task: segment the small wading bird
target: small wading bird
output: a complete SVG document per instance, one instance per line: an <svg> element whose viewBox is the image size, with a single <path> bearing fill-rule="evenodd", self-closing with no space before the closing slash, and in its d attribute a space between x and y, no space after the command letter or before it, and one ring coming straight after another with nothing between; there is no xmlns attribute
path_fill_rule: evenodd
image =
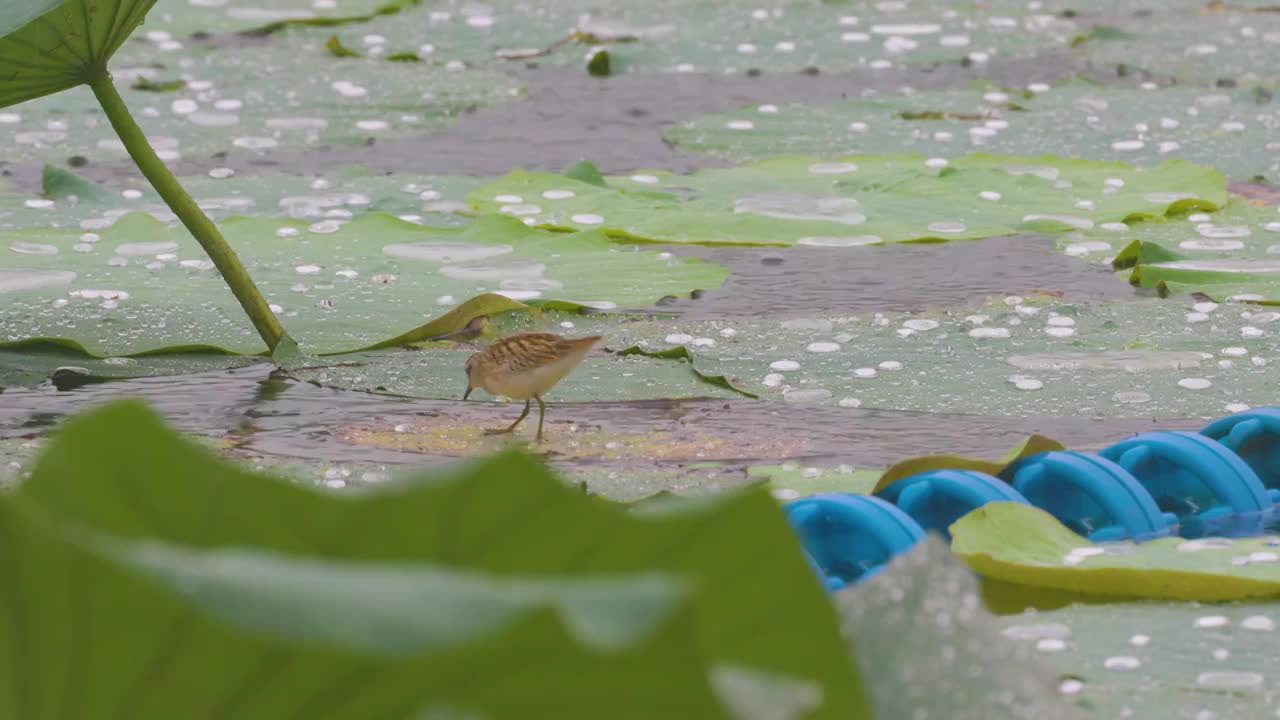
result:
<svg viewBox="0 0 1280 720"><path fill-rule="evenodd" d="M537 400L540 410L536 442L542 442L545 405L542 396L578 365L592 348L602 340L601 336L570 338L548 333L529 332L515 334L499 339L487 348L470 356L465 365L468 384L462 400L467 400L472 391L478 388L492 394L525 401L523 412L509 427L484 431L486 435L512 433L529 414L532 400Z"/></svg>

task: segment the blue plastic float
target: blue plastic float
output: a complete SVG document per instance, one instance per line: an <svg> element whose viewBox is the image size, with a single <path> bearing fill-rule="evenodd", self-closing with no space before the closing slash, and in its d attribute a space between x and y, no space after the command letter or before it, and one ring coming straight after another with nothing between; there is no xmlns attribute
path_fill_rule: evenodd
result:
<svg viewBox="0 0 1280 720"><path fill-rule="evenodd" d="M1103 449L1099 454L1115 462L1134 476L1152 496L1161 510L1176 515L1180 524L1179 534L1185 537L1201 537L1217 521L1232 517L1247 518L1271 509L1280 497L1280 491L1268 492L1254 471L1237 455L1225 446L1199 433L1166 431L1156 431L1141 434Z"/></svg>
<svg viewBox="0 0 1280 720"><path fill-rule="evenodd" d="M1219 419L1201 430L1201 434L1219 442L1239 456L1257 475L1265 487L1271 490L1280 489L1280 408L1264 408L1245 412Z"/></svg>
<svg viewBox="0 0 1280 720"><path fill-rule="evenodd" d="M974 509L993 501L1029 502L1022 493L1007 483L988 474L972 470L940 469L905 477L882 489L876 496L894 504L912 518L926 531L935 531L950 540L949 526Z"/></svg>
<svg viewBox="0 0 1280 720"><path fill-rule="evenodd" d="M783 511L801 539L807 559L831 591L873 576L895 555L910 548L930 530L949 535L949 526L971 510L993 501L1027 502L1047 511L1069 528L1095 542L1126 540L1142 541L1174 534L1197 538L1209 533L1237 535L1262 534L1265 522L1280 515L1280 408L1263 408L1233 415L1211 423L1198 433L1162 431L1144 433L1109 446L1096 454L1068 451L1045 452L1013 462L998 478L968 469L937 469L898 480L874 496L834 493L803 498L787 504Z"/></svg>
<svg viewBox="0 0 1280 720"><path fill-rule="evenodd" d="M1030 503L1048 512L1073 531L1095 542L1116 541L1126 539L1141 541L1170 535L1179 522L1175 514L1162 512L1153 497L1134 476L1118 464L1098 455L1071 451L1052 451L1028 457L1011 465L1002 474Z"/></svg>
<svg viewBox="0 0 1280 720"><path fill-rule="evenodd" d="M811 496L788 503L783 510L791 526L799 534L803 547L829 589L836 590L874 575L895 555L907 550L925 537L925 531L909 516L893 504L875 497L864 495L834 493Z"/></svg>

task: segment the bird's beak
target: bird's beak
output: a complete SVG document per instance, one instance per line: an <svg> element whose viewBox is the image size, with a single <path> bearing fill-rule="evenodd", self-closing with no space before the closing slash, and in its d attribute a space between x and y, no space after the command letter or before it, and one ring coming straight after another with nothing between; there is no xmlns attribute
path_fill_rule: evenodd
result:
<svg viewBox="0 0 1280 720"><path fill-rule="evenodd" d="M466 401L469 395L474 389L471 385L468 385L465 391L463 396L463 400Z"/></svg>

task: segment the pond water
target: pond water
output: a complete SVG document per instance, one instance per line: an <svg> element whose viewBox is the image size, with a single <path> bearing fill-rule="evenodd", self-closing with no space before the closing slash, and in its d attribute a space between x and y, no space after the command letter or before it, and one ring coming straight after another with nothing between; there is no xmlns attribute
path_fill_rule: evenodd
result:
<svg viewBox="0 0 1280 720"><path fill-rule="evenodd" d="M998 457L1031 432L1049 433L1074 447L1097 447L1156 426L1153 421L1064 417L1018 418L937 415L873 410L766 404L747 400L689 400L551 404L548 420L550 458L567 469L598 480L601 492L622 497L642 495L649 485L627 486L626 469L677 473L686 466L712 460L720 464L716 482L703 490L685 477L680 486L690 492L720 489L726 474L746 483L746 467L787 461L817 466L885 467L899 459L920 453L922 438L929 438L929 451ZM330 468L379 466L405 469L454 461L498 447L497 442L461 442L447 436L402 448L351 441L351 430L411 427L426 433L458 425L498 426L509 422L515 406L488 402L412 399L328 388L272 376L266 365L232 371L107 382L60 391L53 387L6 389L0 396L0 438L36 438L82 409L120 397L143 397L181 429L213 438L228 439L237 454L278 464L302 464L314 471L303 474L319 481ZM597 433L609 442L638 443L653 433L715 439L715 452L709 455L694 446L668 456L623 456L613 459L578 455L569 444ZM1197 421L1160 421L1162 428L1195 428Z"/></svg>

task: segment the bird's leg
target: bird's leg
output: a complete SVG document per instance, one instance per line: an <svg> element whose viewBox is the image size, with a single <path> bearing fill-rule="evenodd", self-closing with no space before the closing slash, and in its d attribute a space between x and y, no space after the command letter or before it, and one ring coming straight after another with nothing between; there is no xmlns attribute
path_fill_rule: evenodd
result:
<svg viewBox="0 0 1280 720"><path fill-rule="evenodd" d="M508 427L501 429L487 429L483 431L485 435L489 435L508 434L513 432L528 415L530 411L530 400L526 400L526 404L520 416Z"/></svg>
<svg viewBox="0 0 1280 720"><path fill-rule="evenodd" d="M535 442L542 442L543 438L543 424L545 413L545 404L540 395L534 395L533 397L538 401L540 410L538 428Z"/></svg>

